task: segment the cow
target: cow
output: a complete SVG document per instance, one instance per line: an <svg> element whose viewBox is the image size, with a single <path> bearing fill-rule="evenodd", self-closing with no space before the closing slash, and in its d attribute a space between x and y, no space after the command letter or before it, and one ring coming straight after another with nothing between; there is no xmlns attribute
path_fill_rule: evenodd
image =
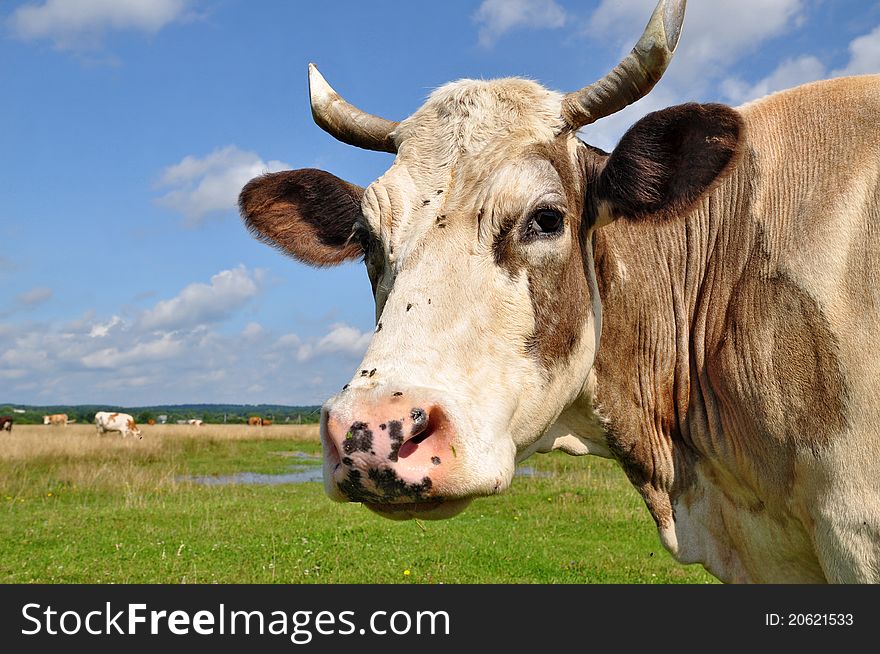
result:
<svg viewBox="0 0 880 654"><path fill-rule="evenodd" d="M271 426L273 423L273 421L269 419L263 419L261 425L261 426L266 427Z"/></svg>
<svg viewBox="0 0 880 654"><path fill-rule="evenodd" d="M147 423L149 426L153 426L156 424L156 420L152 418L147 419Z"/></svg>
<svg viewBox="0 0 880 654"><path fill-rule="evenodd" d="M65 426L70 422L67 414L52 414L48 415L43 415L43 425L61 426Z"/></svg>
<svg viewBox="0 0 880 654"><path fill-rule="evenodd" d="M184 422L189 425L199 427L203 426L203 420L199 419L189 419Z"/></svg>
<svg viewBox="0 0 880 654"><path fill-rule="evenodd" d="M101 411L96 413L94 422L99 435L112 431L119 432L123 437L136 436L141 440L142 434L131 415L125 413Z"/></svg>
<svg viewBox="0 0 880 654"><path fill-rule="evenodd" d="M0 416L0 431L4 430L8 432L12 431L13 422L13 418L9 416Z"/></svg>
<svg viewBox="0 0 880 654"><path fill-rule="evenodd" d="M681 563L698 563L726 582L879 582L880 573L880 341L880 76L849 77L803 85L738 107L689 103L652 112L632 125L610 154L579 140L577 131L648 94L667 66L680 36L685 2L661 0L637 45L606 78L564 95L524 79L463 80L441 87L412 115L398 123L363 112L340 97L312 64L309 68L311 110L318 125L344 143L397 155L390 169L365 189L313 168L271 173L250 180L238 197L244 224L257 238L307 264L325 266L363 259L377 305L375 333L351 381L321 408L325 490L333 500L360 502L384 517L445 518L460 511L475 497L499 493L510 485L516 463L540 451L616 459L644 501L666 549Z"/></svg>
<svg viewBox="0 0 880 654"><path fill-rule="evenodd" d="M258 416L250 416L247 421L248 426L263 426L263 419Z"/></svg>

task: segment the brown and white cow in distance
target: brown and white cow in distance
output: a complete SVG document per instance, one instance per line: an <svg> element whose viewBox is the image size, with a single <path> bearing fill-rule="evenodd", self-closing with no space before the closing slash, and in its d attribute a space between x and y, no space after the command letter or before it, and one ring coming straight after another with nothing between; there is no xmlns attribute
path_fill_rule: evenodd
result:
<svg viewBox="0 0 880 654"><path fill-rule="evenodd" d="M70 422L67 414L52 414L48 415L43 415L43 425L60 426L66 426Z"/></svg>
<svg viewBox="0 0 880 654"><path fill-rule="evenodd" d="M95 414L95 423L97 431L99 435L112 431L119 432L123 437L134 436L142 438L141 431L137 426L133 417L129 414L116 412L106 412L102 411Z"/></svg>
<svg viewBox="0 0 880 654"><path fill-rule="evenodd" d="M248 426L263 426L263 419L258 416L250 416L248 419Z"/></svg>
<svg viewBox="0 0 880 654"><path fill-rule="evenodd" d="M854 77L810 84L733 109L717 104L684 104L652 113L635 123L610 154L579 141L578 128L620 109L649 91L664 70L678 39L685 3L662 0L639 44L610 75L580 91L563 96L527 80L459 81L439 88L415 114L398 123L365 114L340 98L311 66L312 110L319 125L348 144L397 153L391 169L365 189L318 170L281 171L254 179L243 190L239 202L247 226L258 238L311 265L332 265L363 258L374 288L377 321L375 335L352 381L323 407L326 490L333 499L360 501L386 517L445 517L460 511L473 497L500 492L511 483L516 461L553 449L615 458L644 499L665 546L680 562L700 562L721 580L765 582L880 582L880 183L880 76Z"/></svg>
<svg viewBox="0 0 880 654"><path fill-rule="evenodd" d="M13 423L14 421L12 417L3 415L5 416L0 416L0 431L4 431L10 432L12 431Z"/></svg>

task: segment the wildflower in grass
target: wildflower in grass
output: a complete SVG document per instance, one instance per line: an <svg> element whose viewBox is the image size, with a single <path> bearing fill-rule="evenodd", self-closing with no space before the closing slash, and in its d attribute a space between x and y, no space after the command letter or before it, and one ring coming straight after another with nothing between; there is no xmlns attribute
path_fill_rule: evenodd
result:
<svg viewBox="0 0 880 654"><path fill-rule="evenodd" d="M410 576L411 572L409 569L405 569L403 572L404 576Z"/></svg>

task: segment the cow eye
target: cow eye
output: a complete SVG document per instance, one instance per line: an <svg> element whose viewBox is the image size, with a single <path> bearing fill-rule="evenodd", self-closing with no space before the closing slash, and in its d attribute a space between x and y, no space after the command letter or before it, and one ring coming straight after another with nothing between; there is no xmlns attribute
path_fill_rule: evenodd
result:
<svg viewBox="0 0 880 654"><path fill-rule="evenodd" d="M532 214L529 226L530 231L535 234L541 236L555 235L562 231L564 220L562 213L557 210L548 208L542 208L537 210Z"/></svg>

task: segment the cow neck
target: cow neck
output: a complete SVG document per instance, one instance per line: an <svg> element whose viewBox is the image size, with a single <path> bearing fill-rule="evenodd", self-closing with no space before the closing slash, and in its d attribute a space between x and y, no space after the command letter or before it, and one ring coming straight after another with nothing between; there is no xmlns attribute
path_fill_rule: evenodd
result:
<svg viewBox="0 0 880 654"><path fill-rule="evenodd" d="M642 496L661 530L671 525L673 499L684 488L690 485L691 460L697 455L688 431L687 414L694 398L690 397L693 343L704 338L695 314L703 293L711 243L717 235L711 227L708 199L703 207L682 220L659 222L620 220L596 232L594 255L603 316L601 340L594 366L596 385L594 400L595 410L607 428L607 446Z"/></svg>

